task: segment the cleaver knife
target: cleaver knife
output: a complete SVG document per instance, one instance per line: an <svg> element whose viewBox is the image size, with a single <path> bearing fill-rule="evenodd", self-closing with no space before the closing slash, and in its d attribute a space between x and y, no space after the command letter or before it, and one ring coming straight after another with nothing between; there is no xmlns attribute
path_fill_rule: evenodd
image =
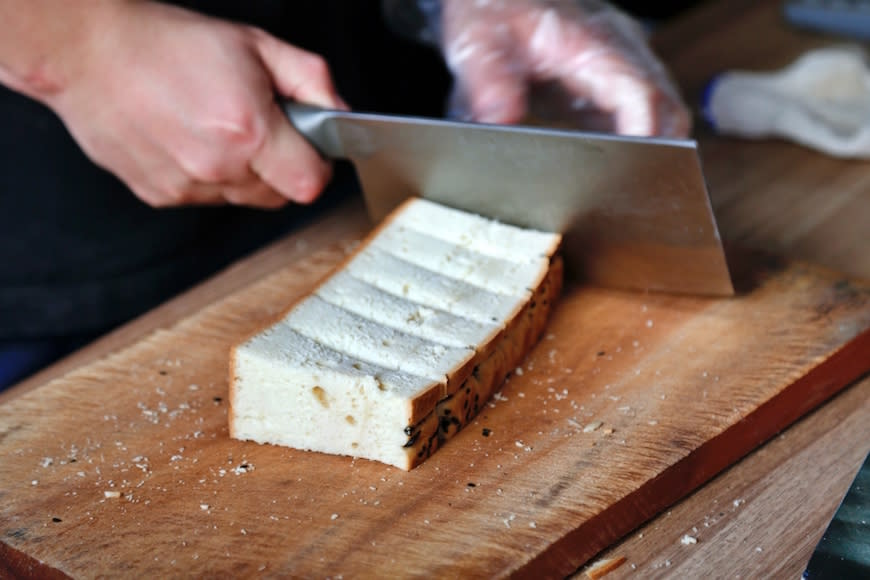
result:
<svg viewBox="0 0 870 580"><path fill-rule="evenodd" d="M326 157L349 159L356 168L370 217L377 222L409 196L417 196L514 225L562 234L565 264L570 277L614 288L729 297L734 291L703 176L695 141L688 140L630 137L546 128L477 124L414 117L335 111L289 102L282 105L292 124Z"/></svg>

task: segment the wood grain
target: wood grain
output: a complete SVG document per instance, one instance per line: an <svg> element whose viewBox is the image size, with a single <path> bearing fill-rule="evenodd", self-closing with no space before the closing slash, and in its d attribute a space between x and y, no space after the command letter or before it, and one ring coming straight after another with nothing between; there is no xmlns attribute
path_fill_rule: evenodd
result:
<svg viewBox="0 0 870 580"><path fill-rule="evenodd" d="M797 577L870 446L866 431L870 378L835 398L669 511L651 521L642 538L636 533L612 549L630 558L615 574L674 576L665 562L706 576ZM723 239L812 261L870 280L868 163L835 161L794 145L776 141L752 143L718 137L700 125L698 132L709 186ZM824 36L792 31L782 24L776 0L709 1L693 13L656 34L657 45L689 99L695 104L701 88L713 74L732 67L759 69L781 67L808 48L837 41ZM169 328L178 320L307 254L325 248L345 234L358 237L368 227L360 205L335 211L322 222L255 255L1 396L0 401L7 403L48 382L133 343L157 329ZM26 576L41 577L55 568L40 567L32 557L17 551L6 540L0 541L0 576L9 575L3 563ZM683 546L678 540L694 526L702 530L698 545ZM715 505L732 506L735 499L747 500L721 518L710 508ZM186 566L173 575L189 575ZM72 435L58 434L57 444ZM228 563L221 571L226 576L232 568ZM715 526L706 516L719 517Z"/></svg>
<svg viewBox="0 0 870 580"><path fill-rule="evenodd" d="M750 578L799 578L805 568L810 555L870 448L870 379L865 379L846 390L834 400L783 433L687 499L635 532L627 539L601 555L602 559L619 556L626 557L625 566L607 576L608 580L637 576L648 578L719 576ZM682 543L685 536L696 539L697 543ZM817 497L825 498L824 506L820 506ZM843 444L855 440L861 444Z"/></svg>
<svg viewBox="0 0 870 580"><path fill-rule="evenodd" d="M730 301L628 293L585 287L569 288L554 314L549 334L478 419L423 465L408 474L376 463L229 440L226 423L226 365L229 346L297 298L341 260L348 245L336 242L98 362L86 365L4 404L0 416L0 453L11 460L0 463L0 535L5 553L23 555L70 576L112 575L158 576L268 573L273 575L420 576L563 575L705 481L864 372L870 365L870 288L811 267L752 258L748 292Z"/></svg>

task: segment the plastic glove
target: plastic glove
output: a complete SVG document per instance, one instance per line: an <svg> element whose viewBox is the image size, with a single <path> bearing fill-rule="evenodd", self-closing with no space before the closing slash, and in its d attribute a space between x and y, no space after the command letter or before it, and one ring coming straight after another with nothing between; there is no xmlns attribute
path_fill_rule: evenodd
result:
<svg viewBox="0 0 870 580"><path fill-rule="evenodd" d="M663 66L651 51L641 27L633 20L607 3L595 0L443 0L441 42L447 63L457 79L458 103L465 99L468 105L467 118L483 122L512 123L520 121L529 111L529 92L535 84L559 84L576 110L592 108L612 116L614 131L628 135L686 136L690 128L690 115Z"/></svg>
<svg viewBox="0 0 870 580"><path fill-rule="evenodd" d="M725 73L713 80L705 93L704 114L720 133L755 139L781 137L836 157L870 159L870 70L864 51L857 47L830 47L809 51L783 70L774 72L758 72L736 71Z"/></svg>
<svg viewBox="0 0 870 580"><path fill-rule="evenodd" d="M280 42L266 33L155 2L102 2L90 17L97 32L66 54L75 59L68 67L66 86L42 99L58 113L82 148L97 163L121 178L140 199L153 206L230 203L275 208L291 201L308 202L314 199L330 179L331 166L294 130L275 102L275 91L303 102L334 108L346 107L334 90L326 64L320 57Z"/></svg>

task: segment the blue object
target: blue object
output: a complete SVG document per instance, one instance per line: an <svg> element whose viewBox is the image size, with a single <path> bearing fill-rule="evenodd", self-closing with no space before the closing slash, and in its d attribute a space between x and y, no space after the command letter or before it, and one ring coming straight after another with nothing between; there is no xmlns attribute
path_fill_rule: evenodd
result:
<svg viewBox="0 0 870 580"><path fill-rule="evenodd" d="M97 338L99 334L77 335L67 337L53 337L42 339L33 339L9 341L0 341L0 392L24 379L73 351L78 349Z"/></svg>
<svg viewBox="0 0 870 580"><path fill-rule="evenodd" d="M711 109L710 108L710 103L717 84L721 77L721 75L717 75L710 79L703 89L701 97L701 114L705 121L715 130L716 128L716 121Z"/></svg>
<svg viewBox="0 0 870 580"><path fill-rule="evenodd" d="M30 342L7 344L0 344L0 391L16 383L50 363L58 357L58 347L52 341L36 341Z"/></svg>
<svg viewBox="0 0 870 580"><path fill-rule="evenodd" d="M870 39L870 0L788 0L784 5L783 9L786 20L798 27L821 31L839 35L863 39Z"/></svg>

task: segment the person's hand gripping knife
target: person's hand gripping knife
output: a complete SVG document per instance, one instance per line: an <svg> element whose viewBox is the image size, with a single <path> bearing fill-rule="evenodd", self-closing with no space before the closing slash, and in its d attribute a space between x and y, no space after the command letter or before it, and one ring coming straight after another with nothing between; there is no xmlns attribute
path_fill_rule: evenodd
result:
<svg viewBox="0 0 870 580"><path fill-rule="evenodd" d="M456 82L453 105L462 109L466 119L491 123L517 123L527 116L530 108L530 89L537 84L558 84L575 110L592 110L610 117L613 131L624 135L684 137L689 133L691 118L665 68L650 49L643 29L636 21L607 3L596 0L443 0L440 17L440 44Z"/></svg>
<svg viewBox="0 0 870 580"><path fill-rule="evenodd" d="M94 0L82 3L65 0L0 0L0 19L5 25L0 40L0 82L45 103L60 116L75 139L93 161L117 176L141 199L152 206L228 203L276 209L290 201L305 203L314 200L330 179L331 167L293 128L275 102L275 94L328 108L347 108L335 90L324 59L287 44L258 29L223 21L160 3L141 0Z"/></svg>

